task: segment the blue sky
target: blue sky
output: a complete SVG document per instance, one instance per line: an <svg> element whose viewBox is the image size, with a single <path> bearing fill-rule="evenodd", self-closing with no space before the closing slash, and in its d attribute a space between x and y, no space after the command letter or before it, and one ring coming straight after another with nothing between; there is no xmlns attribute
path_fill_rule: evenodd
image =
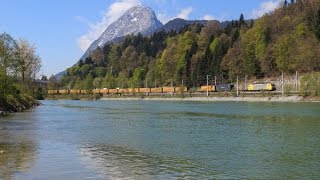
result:
<svg viewBox="0 0 320 180"><path fill-rule="evenodd" d="M171 19L178 17L186 19L214 19L222 21L236 19L238 19L241 13L245 14L245 18L255 18L273 10L278 5L280 0L248 0L244 1L234 0L225 1L211 0L114 0L50 0L0 0L0 33L7 32L17 39L22 38L26 39L36 44L38 53L42 59L43 66L41 74L49 76L57 73L73 65L81 56L90 43L98 37L109 24L123 14L130 7L140 4L150 6L155 12L158 18L164 23Z"/></svg>

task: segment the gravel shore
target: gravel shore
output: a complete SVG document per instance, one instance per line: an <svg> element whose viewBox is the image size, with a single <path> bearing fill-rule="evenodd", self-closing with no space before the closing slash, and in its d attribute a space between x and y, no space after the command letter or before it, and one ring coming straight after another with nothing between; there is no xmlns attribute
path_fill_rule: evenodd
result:
<svg viewBox="0 0 320 180"><path fill-rule="evenodd" d="M173 98L167 97L162 98L160 97L145 97L141 98L137 97L129 97L105 98L101 98L101 100L111 100L128 101L133 100L137 101L141 100L152 101L193 101L214 102L319 102L318 100L308 99L304 99L303 97L299 96L275 96L273 97L193 97L179 98L171 97Z"/></svg>

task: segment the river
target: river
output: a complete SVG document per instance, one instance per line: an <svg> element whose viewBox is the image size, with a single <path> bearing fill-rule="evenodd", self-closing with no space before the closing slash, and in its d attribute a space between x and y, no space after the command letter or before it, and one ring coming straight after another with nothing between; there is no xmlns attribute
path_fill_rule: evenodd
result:
<svg viewBox="0 0 320 180"><path fill-rule="evenodd" d="M280 103L188 102L134 101L42 101L43 105L31 110L20 113L16 113L0 119L0 179L140 179L255 179L320 179L320 103Z"/></svg>

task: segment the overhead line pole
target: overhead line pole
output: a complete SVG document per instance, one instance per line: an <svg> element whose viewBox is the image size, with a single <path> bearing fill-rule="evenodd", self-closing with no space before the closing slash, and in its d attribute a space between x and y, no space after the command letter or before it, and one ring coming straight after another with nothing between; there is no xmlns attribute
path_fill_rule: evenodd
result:
<svg viewBox="0 0 320 180"><path fill-rule="evenodd" d="M284 95L284 72L282 70L282 95Z"/></svg>
<svg viewBox="0 0 320 180"><path fill-rule="evenodd" d="M237 76L237 96L239 96L239 76Z"/></svg>
<svg viewBox="0 0 320 180"><path fill-rule="evenodd" d="M298 71L296 71L296 91L300 90L298 88L299 83L298 82Z"/></svg>
<svg viewBox="0 0 320 180"><path fill-rule="evenodd" d="M211 75L207 75L207 98L209 95L209 76Z"/></svg>

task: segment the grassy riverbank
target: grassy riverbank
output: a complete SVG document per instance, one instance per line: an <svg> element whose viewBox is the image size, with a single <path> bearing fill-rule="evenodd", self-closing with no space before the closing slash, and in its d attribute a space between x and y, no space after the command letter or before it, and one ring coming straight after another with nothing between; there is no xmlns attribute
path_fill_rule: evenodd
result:
<svg viewBox="0 0 320 180"><path fill-rule="evenodd" d="M14 95L9 95L1 98L0 105L0 115L5 115L12 112L20 112L33 107L40 105L39 101L36 100L29 95L25 94L18 94L20 95L12 96Z"/></svg>
<svg viewBox="0 0 320 180"><path fill-rule="evenodd" d="M299 96L298 93L293 93L289 95L281 95L281 93L273 93L275 94L267 93L243 94L237 97L234 93L216 93L212 94L208 97L204 94L173 94L175 95L165 93L153 94L146 95L145 93L138 93L134 94L109 94L104 96L97 94L65 94L47 95L46 100L116 100L125 101L136 100L159 101L190 101L225 102L225 101L230 102L320 102L320 97L314 96Z"/></svg>
<svg viewBox="0 0 320 180"><path fill-rule="evenodd" d="M48 95L44 98L47 100L96 100L101 98L101 96L96 94L58 94L54 95Z"/></svg>

